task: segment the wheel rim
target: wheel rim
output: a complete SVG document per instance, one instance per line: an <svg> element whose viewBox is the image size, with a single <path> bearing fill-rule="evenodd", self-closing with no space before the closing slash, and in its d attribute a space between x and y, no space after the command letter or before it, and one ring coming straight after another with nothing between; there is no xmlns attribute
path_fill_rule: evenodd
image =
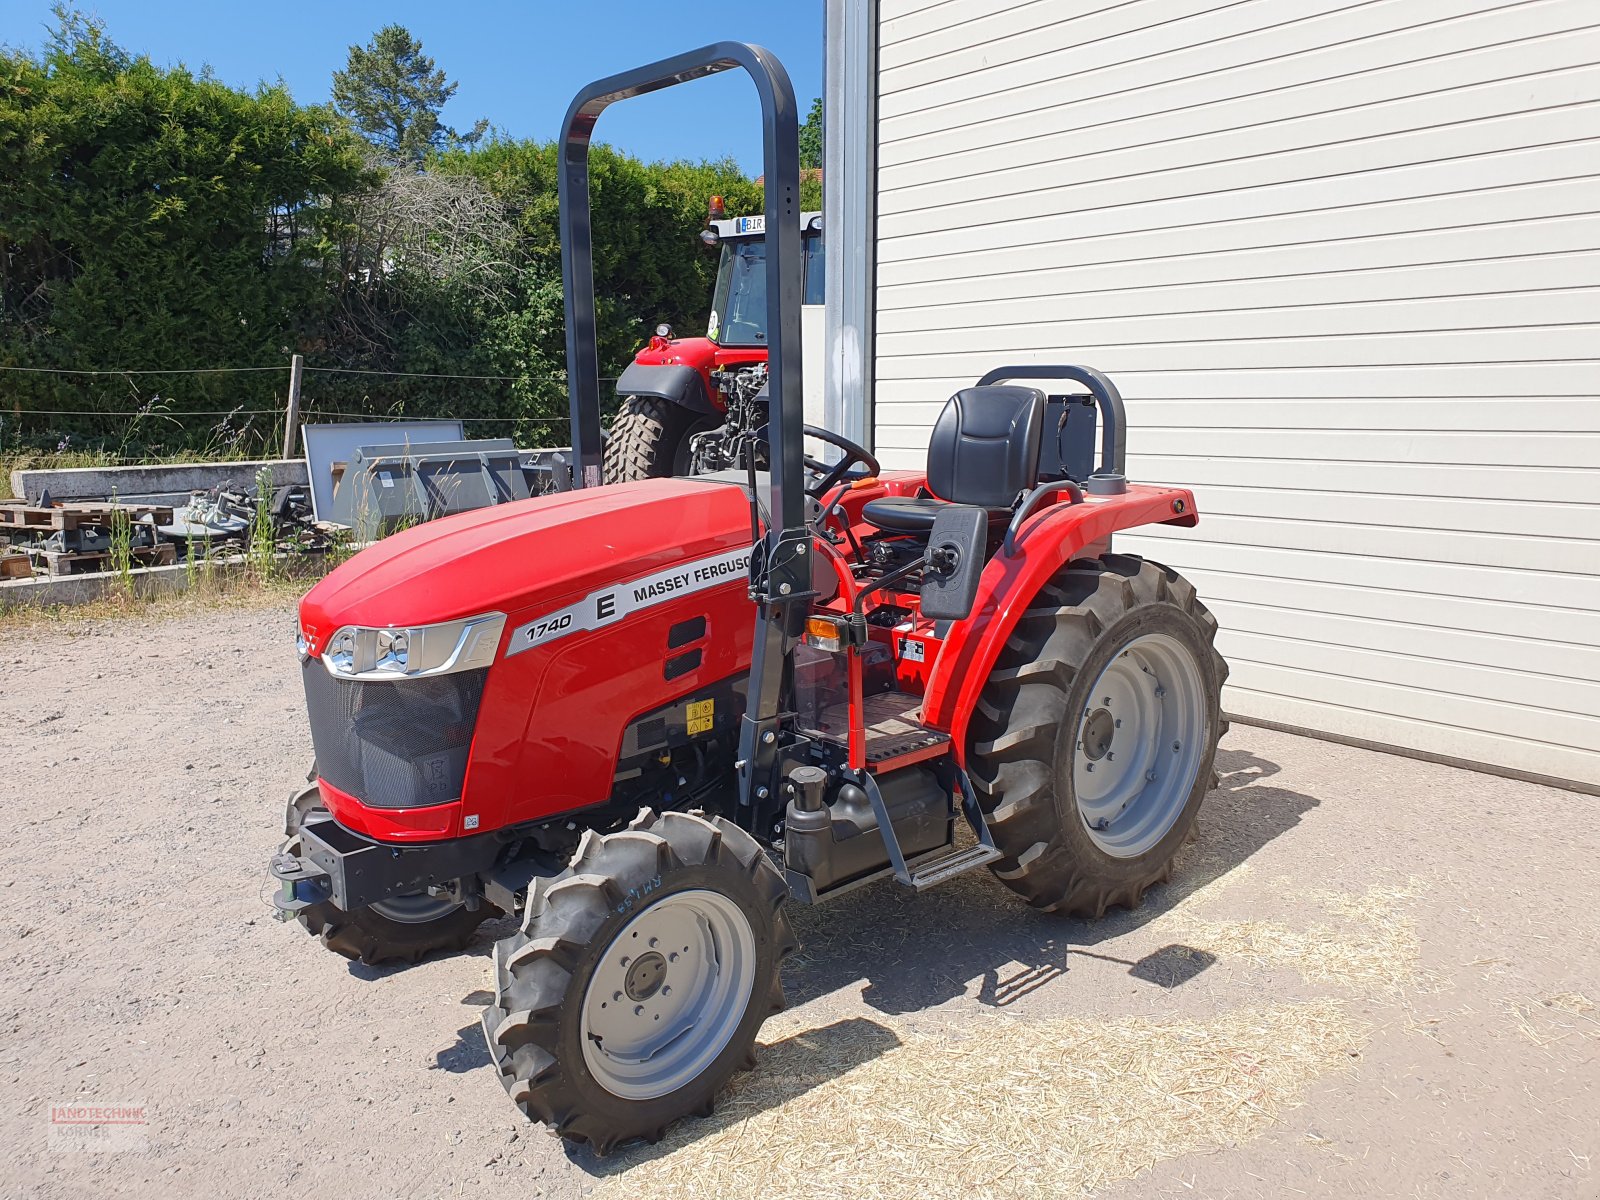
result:
<svg viewBox="0 0 1600 1200"><path fill-rule="evenodd" d="M585 1063L593 1076L606 1090L624 1099L648 1100L677 1091L704 1072L732 1039L748 1008L756 973L755 938L747 917L729 897L706 890L691 890L664 897L636 916L606 947L585 991L580 1032Z"/></svg>
<svg viewBox="0 0 1600 1200"><path fill-rule="evenodd" d="M390 920L405 924L426 924L448 915L460 907L460 902L422 892L394 896L382 901L374 902L370 907L376 913Z"/></svg>
<svg viewBox="0 0 1600 1200"><path fill-rule="evenodd" d="M1073 778L1078 811L1093 842L1110 857L1132 858L1148 852L1168 833L1185 808L1198 773L1208 723L1201 669L1189 649L1166 634L1150 633L1130 640L1101 672L1089 694L1076 731Z"/></svg>

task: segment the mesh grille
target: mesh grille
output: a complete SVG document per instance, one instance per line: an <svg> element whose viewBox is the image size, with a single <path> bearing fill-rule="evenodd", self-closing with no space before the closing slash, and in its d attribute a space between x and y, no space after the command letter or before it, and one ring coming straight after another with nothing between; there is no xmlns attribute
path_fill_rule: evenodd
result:
<svg viewBox="0 0 1600 1200"><path fill-rule="evenodd" d="M392 682L358 682L334 678L316 657L303 663L303 676L318 773L336 788L372 806L400 808L441 804L459 799L487 669Z"/></svg>

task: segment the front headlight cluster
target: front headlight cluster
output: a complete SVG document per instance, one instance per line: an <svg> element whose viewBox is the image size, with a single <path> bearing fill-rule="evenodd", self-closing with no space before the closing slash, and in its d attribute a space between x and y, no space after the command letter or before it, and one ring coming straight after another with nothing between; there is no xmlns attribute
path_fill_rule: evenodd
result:
<svg viewBox="0 0 1600 1200"><path fill-rule="evenodd" d="M321 658L327 670L335 677L360 680L389 680L433 676L486 667L494 660L505 621L504 613L490 613L474 617L424 626L378 628L348 625L337 630L328 641Z"/></svg>

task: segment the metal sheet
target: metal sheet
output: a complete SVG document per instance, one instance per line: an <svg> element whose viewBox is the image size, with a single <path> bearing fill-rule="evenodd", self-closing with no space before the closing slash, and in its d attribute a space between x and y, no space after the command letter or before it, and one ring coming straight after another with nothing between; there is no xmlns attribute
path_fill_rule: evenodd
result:
<svg viewBox="0 0 1600 1200"><path fill-rule="evenodd" d="M340 516L334 492L335 464L348 464L353 460L356 450L364 446L464 441L463 422L446 420L409 420L337 424L305 424L302 428L314 517L320 521L349 522Z"/></svg>

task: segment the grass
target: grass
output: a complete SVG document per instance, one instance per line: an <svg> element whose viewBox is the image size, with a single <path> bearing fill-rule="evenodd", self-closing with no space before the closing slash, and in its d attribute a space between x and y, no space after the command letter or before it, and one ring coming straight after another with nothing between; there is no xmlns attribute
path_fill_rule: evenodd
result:
<svg viewBox="0 0 1600 1200"><path fill-rule="evenodd" d="M257 473L255 510L246 548L246 558L250 572L263 580L269 580L278 572L278 565L271 510L273 479L271 468L262 468Z"/></svg>
<svg viewBox="0 0 1600 1200"><path fill-rule="evenodd" d="M88 603L68 605L31 605L0 611L0 636L67 627L100 620L132 618L154 620L179 617L221 609L250 610L292 605L314 582L305 572L280 570L266 579L251 572L220 569L210 557L195 557L191 585L186 591L146 596L118 586L99 599Z"/></svg>
<svg viewBox="0 0 1600 1200"><path fill-rule="evenodd" d="M895 1018L854 1019L818 1028L798 1013L770 1021L760 1070L737 1077L721 1100L710 1132L705 1122L681 1121L659 1147L620 1150L620 1175L598 1193L602 1198L649 1195L665 1200L705 1200L758 1195L779 1200L832 1197L1025 1197L1043 1200L1086 1195L1177 1155L1226 1147L1263 1132L1320 1077L1349 1068L1369 1029L1337 998L1237 1009L1209 1020L1077 1017L1033 1021L1007 1015L977 1015L939 1034Z"/></svg>
<svg viewBox="0 0 1600 1200"><path fill-rule="evenodd" d="M108 568L117 577L113 591L129 597L134 595L132 541L133 524L129 513L119 507L112 510L111 518ZM112 505L119 503L113 491Z"/></svg>

